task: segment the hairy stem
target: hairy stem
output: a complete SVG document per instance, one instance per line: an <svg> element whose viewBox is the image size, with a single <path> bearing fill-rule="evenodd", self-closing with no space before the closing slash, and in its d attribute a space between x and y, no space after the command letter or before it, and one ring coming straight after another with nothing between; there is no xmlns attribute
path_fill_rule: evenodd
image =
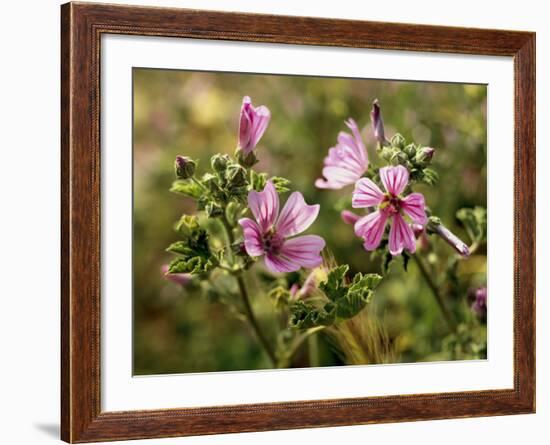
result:
<svg viewBox="0 0 550 445"><path fill-rule="evenodd" d="M412 257L415 261L423 277L431 290L447 324L449 328L452 332L456 332L456 323L451 313L447 307L438 287L435 283L422 259L416 254L413 254Z"/></svg>
<svg viewBox="0 0 550 445"><path fill-rule="evenodd" d="M268 355L273 366L276 367L277 363L276 357L271 345L265 336L258 323L254 314L251 306L247 288L242 274L238 274L236 278L241 296L242 298L243 304L247 318L262 346L267 355Z"/></svg>
<svg viewBox="0 0 550 445"><path fill-rule="evenodd" d="M276 368L277 362L275 353L257 321L251 306L248 292L245 280L241 273L239 273L234 275L237 281L246 317L265 352L268 356L273 366ZM229 223L225 214L225 208L221 220L226 233L228 246L228 255L232 258L231 246L234 244L235 240L233 229Z"/></svg>

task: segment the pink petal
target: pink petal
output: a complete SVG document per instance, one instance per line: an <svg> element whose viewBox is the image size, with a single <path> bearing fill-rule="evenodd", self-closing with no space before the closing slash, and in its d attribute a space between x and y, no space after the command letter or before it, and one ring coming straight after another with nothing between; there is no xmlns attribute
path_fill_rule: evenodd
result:
<svg viewBox="0 0 550 445"><path fill-rule="evenodd" d="M265 132L269 123L271 116L270 112L268 108L264 106L260 106L255 109L255 115L253 121L251 139L251 146L255 147Z"/></svg>
<svg viewBox="0 0 550 445"><path fill-rule="evenodd" d="M415 222L422 225L426 224L427 220L425 209L425 201L424 196L420 193L412 193L401 201L401 207L408 216Z"/></svg>
<svg viewBox="0 0 550 445"><path fill-rule="evenodd" d="M322 259L320 253L326 245L324 239L316 235L305 235L302 236L286 240L281 249L279 255L284 257L293 262L305 268L313 268L318 266L322 263Z"/></svg>
<svg viewBox="0 0 550 445"><path fill-rule="evenodd" d="M265 232L271 228L275 222L279 211L279 198L274 186L271 181L268 180L262 192L250 191L248 195L248 204L261 229L262 233Z"/></svg>
<svg viewBox="0 0 550 445"><path fill-rule="evenodd" d="M283 273L292 272L296 271L300 269L300 265L287 258L269 253L264 257L265 264L268 269L273 272L278 272Z"/></svg>
<svg viewBox="0 0 550 445"><path fill-rule="evenodd" d="M416 249L416 242L413 230L411 228L399 213L393 215L393 219L389 235L389 250L392 255L400 255L405 247L409 252L414 253Z"/></svg>
<svg viewBox="0 0 550 445"><path fill-rule="evenodd" d="M243 99L240 113L239 130L239 147L246 153L250 152L253 148L250 143L252 128L252 122L249 115L251 106L251 101L250 97L246 96Z"/></svg>
<svg viewBox="0 0 550 445"><path fill-rule="evenodd" d="M385 211L376 211L369 214L357 221L354 227L355 233L358 236L363 237L365 250L375 250L379 245L384 232L388 215Z"/></svg>
<svg viewBox="0 0 550 445"><path fill-rule="evenodd" d="M376 206L382 202L384 198L384 194L374 182L368 178L361 178L356 182L354 191L352 197L352 208L363 208Z"/></svg>
<svg viewBox="0 0 550 445"><path fill-rule="evenodd" d="M286 238L295 235L304 231L314 222L318 215L320 207L318 204L314 205L307 205L301 193L299 192L293 192L288 199L279 216L276 226L276 232L281 236Z"/></svg>
<svg viewBox="0 0 550 445"><path fill-rule="evenodd" d="M356 123L353 118L349 118L346 124L351 130L355 140L356 144L354 148L357 156L362 162L366 170L368 167L368 155L366 149L362 140L360 132Z"/></svg>
<svg viewBox="0 0 550 445"><path fill-rule="evenodd" d="M331 189L332 188L339 189L345 186L350 185L356 182L360 178L361 174L355 171L351 171L350 169L342 167L332 166L325 166L322 172L324 177L327 183L332 185Z"/></svg>
<svg viewBox="0 0 550 445"><path fill-rule="evenodd" d="M161 267L161 272L166 280L173 282L182 286L186 286L188 284L192 281L192 275L188 273L168 273L169 266L167 264L162 266Z"/></svg>
<svg viewBox="0 0 550 445"><path fill-rule="evenodd" d="M408 183L409 179L409 175L408 171L403 165L397 165L399 166L386 167L380 168L380 175L381 179L386 191L396 196L401 194L404 190Z"/></svg>
<svg viewBox="0 0 550 445"><path fill-rule="evenodd" d="M248 218L241 218L238 222L243 229L243 233L245 249L248 254L253 257L260 256L264 254L263 244L262 240L262 236L260 228L256 222Z"/></svg>
<svg viewBox="0 0 550 445"><path fill-rule="evenodd" d="M361 217L358 215L352 212L347 210L343 210L340 215L343 222L350 225L354 225Z"/></svg>

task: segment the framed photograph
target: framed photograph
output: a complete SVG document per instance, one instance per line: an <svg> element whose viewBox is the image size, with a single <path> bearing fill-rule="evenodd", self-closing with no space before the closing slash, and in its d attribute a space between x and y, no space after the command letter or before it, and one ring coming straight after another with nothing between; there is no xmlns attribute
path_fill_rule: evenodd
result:
<svg viewBox="0 0 550 445"><path fill-rule="evenodd" d="M62 248L62 439L71 443L466 417L534 413L535 407L535 33L523 32L67 2L61 9L62 24Z"/></svg>

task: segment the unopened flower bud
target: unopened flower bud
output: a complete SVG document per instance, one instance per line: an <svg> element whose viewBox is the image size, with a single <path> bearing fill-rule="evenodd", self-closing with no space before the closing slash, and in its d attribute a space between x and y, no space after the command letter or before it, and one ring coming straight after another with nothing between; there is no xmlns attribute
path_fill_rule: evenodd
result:
<svg viewBox="0 0 550 445"><path fill-rule="evenodd" d="M354 225L360 218L360 216L348 210L343 210L340 215L343 222L350 225Z"/></svg>
<svg viewBox="0 0 550 445"><path fill-rule="evenodd" d="M239 164L247 168L249 168L255 165L258 161L254 151L247 152L239 148L236 153L237 161L238 159Z"/></svg>
<svg viewBox="0 0 550 445"><path fill-rule="evenodd" d="M414 144L410 144L406 146L403 151L406 153L409 159L413 159L416 155L417 154L417 150Z"/></svg>
<svg viewBox="0 0 550 445"><path fill-rule="evenodd" d="M486 287L481 287L469 291L468 297L471 302L471 310L482 320L486 320L487 314L487 291Z"/></svg>
<svg viewBox="0 0 550 445"><path fill-rule="evenodd" d="M405 145L405 141L406 142L403 136L398 133L397 133L392 137L391 141L391 145L400 149L404 149Z"/></svg>
<svg viewBox="0 0 550 445"><path fill-rule="evenodd" d="M166 264L161 267L161 272L164 278L176 284L178 284L184 287L191 283L192 279L191 274L185 273L168 273L169 266Z"/></svg>
<svg viewBox="0 0 550 445"><path fill-rule="evenodd" d="M429 231L438 235L462 256L467 258L470 254L468 246L440 222L440 219L436 217L430 217L428 221L428 227L427 225Z"/></svg>
<svg viewBox="0 0 550 445"><path fill-rule="evenodd" d="M371 115L370 113L371 118L371 122L374 134L375 139L381 144L385 144L387 141L385 137L384 125L383 121L380 107L377 99L375 99L372 106Z"/></svg>
<svg viewBox="0 0 550 445"><path fill-rule="evenodd" d="M195 173L196 163L189 157L177 155L175 162L175 171L177 179L188 179L192 177Z"/></svg>
<svg viewBox="0 0 550 445"><path fill-rule="evenodd" d="M219 191L220 189L218 182L218 178L214 175L208 173L207 172L202 179L203 184L212 192L215 193Z"/></svg>
<svg viewBox="0 0 550 445"><path fill-rule="evenodd" d="M226 174L226 178L230 185L234 187L239 187L243 186L247 184L247 173L245 169L241 166L236 164L233 164L227 167Z"/></svg>
<svg viewBox="0 0 550 445"><path fill-rule="evenodd" d="M421 147L417 152L415 158L415 162L424 166L429 164L431 162L435 149L431 147Z"/></svg>
<svg viewBox="0 0 550 445"><path fill-rule="evenodd" d="M226 168L230 159L228 155L216 154L211 159L211 165L213 170L217 172L223 172Z"/></svg>
<svg viewBox="0 0 550 445"><path fill-rule="evenodd" d="M399 151L395 153L394 154L390 160L391 164L395 166L400 165L405 165L408 161L408 156L403 152Z"/></svg>

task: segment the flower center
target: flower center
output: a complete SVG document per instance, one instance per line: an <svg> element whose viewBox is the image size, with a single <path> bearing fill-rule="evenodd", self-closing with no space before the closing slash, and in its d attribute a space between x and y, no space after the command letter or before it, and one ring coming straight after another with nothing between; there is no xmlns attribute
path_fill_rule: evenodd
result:
<svg viewBox="0 0 550 445"><path fill-rule="evenodd" d="M381 206L382 209L386 209L387 212L391 215L399 213L401 208L401 200L399 197L389 193L387 194L386 194L382 203Z"/></svg>
<svg viewBox="0 0 550 445"><path fill-rule="evenodd" d="M284 242L284 238L280 236L272 229L271 229L263 235L262 240L263 244L263 248L266 253L278 254Z"/></svg>

